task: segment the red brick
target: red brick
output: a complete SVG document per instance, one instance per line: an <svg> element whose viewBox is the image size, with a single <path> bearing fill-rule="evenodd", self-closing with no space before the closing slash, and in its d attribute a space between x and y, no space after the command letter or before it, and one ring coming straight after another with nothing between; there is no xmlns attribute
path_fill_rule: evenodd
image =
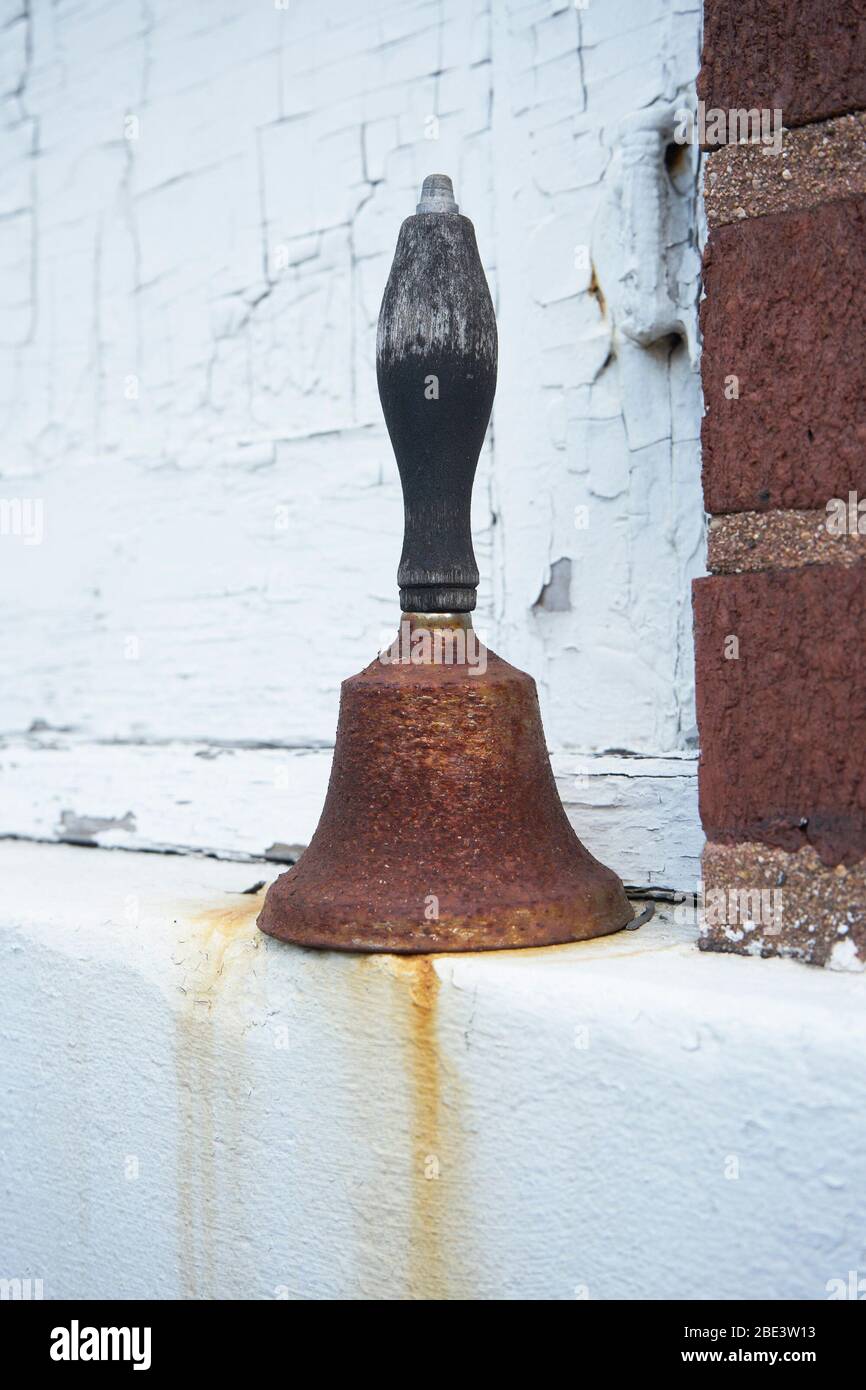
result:
<svg viewBox="0 0 866 1390"><path fill-rule="evenodd" d="M721 843L758 841L792 851L809 843L828 865L856 863L866 852L866 563L849 567L821 565L795 570L712 577L695 581L693 588L696 647L697 702L701 749L699 780L701 817L708 838ZM725 659L725 644L731 634L739 640L739 659Z"/></svg>
<svg viewBox="0 0 866 1390"><path fill-rule="evenodd" d="M786 127L866 108L866 3L862 0L728 0L705 0L702 66L698 79L698 94L708 108L781 108Z"/></svg>
<svg viewBox="0 0 866 1390"><path fill-rule="evenodd" d="M709 512L758 511L770 508L823 509L831 497L846 498L850 489L866 497L866 357L862 346L866 296L866 196L830 203L818 209L745 220L713 230L705 255L702 375L706 412L702 426L704 493ZM739 399L725 399L726 377L738 378Z"/></svg>

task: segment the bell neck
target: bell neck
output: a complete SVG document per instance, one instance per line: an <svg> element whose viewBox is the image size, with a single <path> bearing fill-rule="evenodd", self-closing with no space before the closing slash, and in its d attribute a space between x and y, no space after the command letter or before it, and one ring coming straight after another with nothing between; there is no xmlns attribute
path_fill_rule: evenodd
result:
<svg viewBox="0 0 866 1390"><path fill-rule="evenodd" d="M408 622L411 631L422 630L472 630L473 626L471 612L444 612L440 613L409 611L402 611L401 616L401 624Z"/></svg>

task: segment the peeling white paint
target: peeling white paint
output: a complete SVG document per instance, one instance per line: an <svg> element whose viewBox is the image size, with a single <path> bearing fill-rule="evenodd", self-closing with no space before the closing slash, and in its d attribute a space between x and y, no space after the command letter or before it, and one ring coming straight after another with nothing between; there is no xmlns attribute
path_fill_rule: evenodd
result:
<svg viewBox="0 0 866 1390"><path fill-rule="evenodd" d="M103 848L207 853L231 859L274 857L273 844L308 845L323 803L332 761L332 748L255 747L206 743L94 743L63 732L42 731L21 739L0 740L0 835L93 843ZM553 755L553 768L561 798L577 833L596 856L614 867L628 883L693 887L700 876L701 835L696 813L696 772L693 758L646 759L561 753Z"/></svg>
<svg viewBox="0 0 866 1390"><path fill-rule="evenodd" d="M594 256L600 268L600 280L607 288L614 327L635 343L646 348L671 336L684 338L693 366L698 360L698 298L700 290L700 262L695 223L695 200L697 192L698 157L693 145L674 145L677 105L660 102L623 120L611 173L609 198L601 209L594 237ZM682 169L674 175L669 168L669 155L672 151Z"/></svg>
<svg viewBox="0 0 866 1390"><path fill-rule="evenodd" d="M500 386L475 492L474 534L482 578L477 624L498 651L537 676L550 747L585 755L679 756L695 749L689 581L703 566L703 520L698 461L699 388L686 344L669 338L663 290L675 297L674 330L692 339L693 195L674 188L658 159L622 184L623 153L635 124L656 123L689 89L697 68L699 7L672 9L660 0L574 5L501 0L329 2L296 1L286 8L228 0L216 21L198 4L56 6L40 0L4 31L4 100L0 106L0 402L4 442L0 494L44 501L44 544L0 548L6 598L5 665L16 673L0 694L0 731L22 733L39 719L93 741L316 745L333 741L340 680L363 666L397 616L395 575L402 525L399 485L375 390L375 321L399 226L431 169L451 171L461 206L472 216L500 315ZM656 290L652 332L628 329L641 315L621 303L635 259ZM68 806L82 815L115 816L85 780ZM549 606L537 600L569 565L568 597ZM142 814L143 788L129 786L120 813Z"/></svg>

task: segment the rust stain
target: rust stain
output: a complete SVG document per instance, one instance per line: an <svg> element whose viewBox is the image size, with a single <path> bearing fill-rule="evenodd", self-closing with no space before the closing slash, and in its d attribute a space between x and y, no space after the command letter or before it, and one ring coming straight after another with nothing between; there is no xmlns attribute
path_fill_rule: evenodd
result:
<svg viewBox="0 0 866 1390"><path fill-rule="evenodd" d="M344 1011L358 1093L373 1086L386 1068L393 1068L404 1087L405 1139L396 1153L378 1130L373 1151L381 1168L361 1194L369 1206L358 1227L357 1272L359 1287L371 1296L393 1296L393 1240L404 1241L405 1259L401 1296L419 1300L462 1297L471 1285L467 1273L467 1205L461 1174L462 1137L459 1124L459 1078L443 1058L439 1038L439 980L436 955L406 956L379 953L359 955L334 970L335 1012ZM175 950L184 994L176 1025L175 1057L179 1095L178 1180L179 1255L182 1297L219 1298L223 1261L237 1258L227 1242L243 1225L243 1202L224 1160L242 1141L241 1116L251 1090L243 1072L243 1041L231 1035L233 989L248 980L251 952L262 944L254 919L264 893L191 911L183 906L184 930Z"/></svg>
<svg viewBox="0 0 866 1390"><path fill-rule="evenodd" d="M675 949L684 943L678 940L659 940L652 937L651 932L645 927L634 933L624 932L606 937L577 942L556 944L548 946L502 949L483 953L486 959L493 960L499 957L512 961L531 959L550 960L588 955L592 960L609 956L616 959ZM482 953L465 953L470 958Z"/></svg>
<svg viewBox="0 0 866 1390"><path fill-rule="evenodd" d="M237 903L221 904L190 913L188 903L179 910L189 929L178 942L176 961L182 972L182 1000L175 1024L175 1063L179 1112L178 1119L177 1176L180 1283L183 1298L216 1298L218 1274L218 1221L220 1197L216 1157L217 1144L223 1145L226 1126L238 1137L234 1102L243 1094L242 1078L222 1075L226 1067L236 1070L240 1052L233 1040L219 1050L220 1082L215 1088L218 1061L212 1009L227 983L242 978L252 950L258 949L260 938L254 922L264 894L260 892Z"/></svg>
<svg viewBox="0 0 866 1390"><path fill-rule="evenodd" d="M438 1035L438 1004L440 985L435 955L406 956L381 954L358 958L358 968L363 974L373 969L386 972L396 985L394 1024L396 1040L404 1052L408 1096L409 1151L408 1155L406 1296L412 1299L447 1299L461 1256L445 1229L447 1215L455 1215L458 1198L457 1190L459 1134L448 1113ZM447 1090L452 1099L456 1080L449 1075Z"/></svg>
<svg viewBox="0 0 866 1390"><path fill-rule="evenodd" d="M210 1005L216 993L235 972L235 967L247 957L247 952L258 948L261 939L256 929L256 918L264 897L264 888L254 896L239 895L244 899L241 903L215 906L186 915L192 929L190 935L180 944L187 949L182 963L189 967L183 987L197 999Z"/></svg>
<svg viewBox="0 0 866 1390"><path fill-rule="evenodd" d="M449 1184L453 1179L453 1159L442 1127L442 1083L437 1033L437 1004L440 984L433 959L427 955L400 960L395 973L408 978L408 991L404 991L408 1032L410 1094L412 1135L412 1162L410 1200L410 1239L408 1269L408 1292L412 1299L446 1299L448 1295L448 1264L443 1246L442 1218Z"/></svg>
<svg viewBox="0 0 866 1390"><path fill-rule="evenodd" d="M596 298L602 317L606 315L607 310L605 297L597 276L597 271L593 263L590 284L588 288L589 293Z"/></svg>

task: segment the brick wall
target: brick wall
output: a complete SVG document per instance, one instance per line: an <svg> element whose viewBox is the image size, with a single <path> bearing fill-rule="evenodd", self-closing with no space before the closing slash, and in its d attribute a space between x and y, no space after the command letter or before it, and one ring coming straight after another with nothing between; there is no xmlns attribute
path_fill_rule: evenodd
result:
<svg viewBox="0 0 866 1390"><path fill-rule="evenodd" d="M694 583L701 816L708 839L703 861L707 913L701 942L705 949L795 956L813 963L862 969L866 955L866 376L862 343L866 288L866 5L766 0L737 4L707 0L699 98L704 103L705 197L709 234L704 259L702 376L706 411L702 431L705 506L710 514L708 577ZM767 111L764 127L737 125L736 110ZM778 142L771 113L780 109L784 134Z"/></svg>

